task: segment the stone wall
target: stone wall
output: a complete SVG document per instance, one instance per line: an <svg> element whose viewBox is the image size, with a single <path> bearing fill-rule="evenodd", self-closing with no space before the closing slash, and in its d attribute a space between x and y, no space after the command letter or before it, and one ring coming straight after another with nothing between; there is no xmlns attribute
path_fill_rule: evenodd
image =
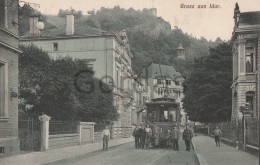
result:
<svg viewBox="0 0 260 165"><path fill-rule="evenodd" d="M74 145L78 145L79 143L79 137L80 137L78 133L74 133L76 134L65 134L53 135L49 135L49 149L57 148L62 147Z"/></svg>

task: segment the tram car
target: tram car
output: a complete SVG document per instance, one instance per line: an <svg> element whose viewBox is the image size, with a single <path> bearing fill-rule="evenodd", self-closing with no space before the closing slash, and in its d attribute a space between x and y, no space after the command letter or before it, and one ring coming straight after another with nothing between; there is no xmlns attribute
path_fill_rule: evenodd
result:
<svg viewBox="0 0 260 165"><path fill-rule="evenodd" d="M180 125L180 107L179 103L176 102L175 99L169 98L155 98L157 99L153 99L149 102L145 103L147 111L146 122L146 124L149 124L152 130L151 145L155 147L166 147L167 145L167 141L170 137L170 132L172 128L172 126L176 126L179 127Z"/></svg>

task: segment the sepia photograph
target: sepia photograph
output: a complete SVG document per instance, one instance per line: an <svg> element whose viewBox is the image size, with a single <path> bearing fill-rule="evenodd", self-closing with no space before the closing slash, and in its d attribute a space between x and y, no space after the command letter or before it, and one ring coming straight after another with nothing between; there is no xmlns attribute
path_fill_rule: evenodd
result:
<svg viewBox="0 0 260 165"><path fill-rule="evenodd" d="M0 165L259 165L260 69L260 0L254 0L52 0L0 0Z"/></svg>

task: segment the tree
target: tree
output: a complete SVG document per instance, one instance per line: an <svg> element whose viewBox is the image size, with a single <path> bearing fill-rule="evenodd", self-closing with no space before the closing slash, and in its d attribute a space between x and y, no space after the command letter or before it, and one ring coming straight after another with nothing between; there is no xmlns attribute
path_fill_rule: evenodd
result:
<svg viewBox="0 0 260 165"><path fill-rule="evenodd" d="M58 16L61 17L66 17L67 14L70 13L70 10L66 9L68 10L59 9L59 11ZM72 10L75 17L76 18L80 18L82 15L82 11L80 10L76 11L75 9L70 9Z"/></svg>
<svg viewBox="0 0 260 165"><path fill-rule="evenodd" d="M230 120L232 107L232 92L230 86L232 82L232 57L231 46L226 43L221 43L215 48L210 48L210 56L201 57L195 60L193 71L191 73L184 85L184 92L185 96L183 100L183 106L188 115L190 120L194 121L205 122L214 122L225 121Z"/></svg>
<svg viewBox="0 0 260 165"><path fill-rule="evenodd" d="M27 116L37 115L44 113L50 116L55 120L72 121L78 120L83 121L112 121L118 119L118 114L113 104L113 96L111 92L103 93L102 92L99 86L101 85L105 90L109 87L98 79L94 78L94 72L87 67L87 63L83 60L73 60L69 57L61 58L54 60L50 59L47 53L33 45L29 46L21 46L23 53L19 58L19 68L20 72L19 79L20 83L19 90L19 97L20 101L19 105L20 115ZM84 84L89 79L93 85L94 83L94 89L90 94L79 90L75 85L75 75L82 71L88 71L89 75L82 80Z"/></svg>

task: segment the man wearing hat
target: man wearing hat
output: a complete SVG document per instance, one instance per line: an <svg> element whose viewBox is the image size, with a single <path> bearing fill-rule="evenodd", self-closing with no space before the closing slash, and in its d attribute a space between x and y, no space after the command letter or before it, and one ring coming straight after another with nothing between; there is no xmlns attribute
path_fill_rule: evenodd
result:
<svg viewBox="0 0 260 165"><path fill-rule="evenodd" d="M179 134L179 129L177 129L177 125L176 127L174 124L173 129L171 133L171 138L173 146L173 150L178 151L179 151L178 140L179 140L180 132Z"/></svg>
<svg viewBox="0 0 260 165"><path fill-rule="evenodd" d="M183 140L185 140L186 150L186 151L190 151L191 146L191 142L193 135L192 130L188 128L188 125L186 125L186 127L183 133Z"/></svg>

